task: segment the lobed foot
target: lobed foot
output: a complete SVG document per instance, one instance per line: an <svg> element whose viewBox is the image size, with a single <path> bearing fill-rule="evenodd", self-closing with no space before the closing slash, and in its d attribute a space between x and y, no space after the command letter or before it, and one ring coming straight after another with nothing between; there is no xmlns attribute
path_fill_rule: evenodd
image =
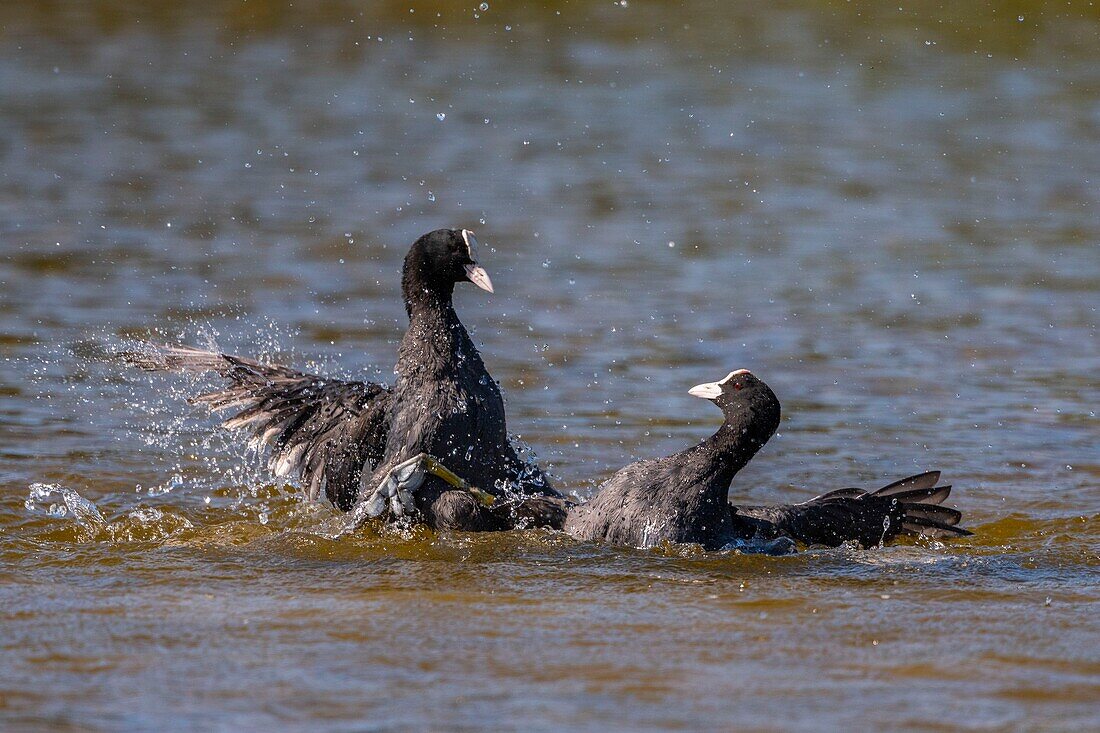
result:
<svg viewBox="0 0 1100 733"><path fill-rule="evenodd" d="M484 506L491 506L495 499L493 495L470 485L428 453L421 453L394 466L369 496L356 505L353 516L353 526L358 526L369 519L382 516L388 512L395 518L410 517L417 513L414 495L429 475L436 476L457 489L464 490L472 495Z"/></svg>

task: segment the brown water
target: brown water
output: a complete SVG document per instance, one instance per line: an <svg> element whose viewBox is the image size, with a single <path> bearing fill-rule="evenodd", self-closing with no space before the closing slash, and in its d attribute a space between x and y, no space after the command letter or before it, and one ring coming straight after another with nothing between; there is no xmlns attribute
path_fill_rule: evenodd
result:
<svg viewBox="0 0 1100 733"><path fill-rule="evenodd" d="M519 11L502 2L430 5L209 0L186 3L9 0L0 5L0 722L3 730L792 729L1095 729L1100 727L1100 338L1100 13L1082 3L917 4L564 2ZM443 225L476 228L498 294L461 289L458 306L509 399L510 423L566 487L582 495L620 464L694 443L718 423L717 410L685 394L689 386L747 366L769 381L786 407L781 432L737 479L730 495L745 502L790 501L844 485L874 486L923 469L942 468L974 538L949 543L816 551L776 558L679 549L636 551L581 544L550 532L473 536L369 530L334 541L335 514L269 482L237 443L183 403L189 384L125 373L93 359L94 347L152 333L359 377L388 378L404 322L397 281L403 251L416 235Z"/></svg>

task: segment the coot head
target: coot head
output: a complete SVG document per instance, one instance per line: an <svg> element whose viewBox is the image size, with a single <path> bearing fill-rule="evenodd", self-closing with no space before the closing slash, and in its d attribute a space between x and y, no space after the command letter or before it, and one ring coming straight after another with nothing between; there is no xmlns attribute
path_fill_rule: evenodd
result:
<svg viewBox="0 0 1100 733"><path fill-rule="evenodd" d="M439 229L422 236L411 247L405 260L403 281L406 287L406 295L411 297L417 290L450 295L456 283L468 281L488 292L493 293L493 286L487 273L476 261L477 242L472 231L465 229Z"/></svg>
<svg viewBox="0 0 1100 733"><path fill-rule="evenodd" d="M780 418L780 403L769 386L746 369L740 369L731 372L720 381L700 384L690 389L688 394L712 401L721 408L728 424L745 429L752 427L752 432L770 437L778 427Z"/></svg>

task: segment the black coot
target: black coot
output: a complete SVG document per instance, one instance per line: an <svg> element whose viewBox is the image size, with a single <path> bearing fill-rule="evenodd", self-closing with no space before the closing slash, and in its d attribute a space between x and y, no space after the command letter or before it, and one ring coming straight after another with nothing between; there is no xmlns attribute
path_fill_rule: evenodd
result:
<svg viewBox="0 0 1100 733"><path fill-rule="evenodd" d="M570 508L564 530L575 538L646 548L662 542L695 543L714 550L736 542L766 541L786 537L804 544L838 545L853 539L870 548L903 532L942 536L970 534L956 527L962 514L939 504L948 496L951 487L935 487L939 472L911 477L870 494L858 489L841 489L796 505L739 508L729 505L727 494L733 477L773 435L780 421L780 403L770 388L747 370L737 370L718 382L697 385L689 393L713 401L723 410L725 421L715 434L695 446L671 456L637 462L620 470L601 486L591 502Z"/></svg>
<svg viewBox="0 0 1100 733"><path fill-rule="evenodd" d="M400 345L394 388L372 383L330 379L240 357L184 347L151 348L128 358L135 365L153 370L214 371L231 382L229 387L194 398L214 410L238 410L224 426L250 430L256 447L270 446L270 467L278 476L298 476L312 499L323 493L339 508L348 512L358 503L357 517L376 516L388 511L401 515L418 508L429 526L470 530L505 529L517 522L561 524L559 503L532 499L532 508L523 506L527 495L558 497L537 465L525 463L508 440L502 396L454 309L452 299L455 283L467 281L493 293L490 277L476 262L476 240L469 230L439 229L423 236L412 245L403 265L402 290L410 323ZM490 494L499 494L503 499L492 503Z"/></svg>

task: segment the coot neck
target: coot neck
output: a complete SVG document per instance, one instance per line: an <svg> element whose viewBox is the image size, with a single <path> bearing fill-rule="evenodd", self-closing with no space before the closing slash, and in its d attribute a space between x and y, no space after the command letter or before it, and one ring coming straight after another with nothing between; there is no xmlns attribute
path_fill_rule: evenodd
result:
<svg viewBox="0 0 1100 733"><path fill-rule="evenodd" d="M705 524L709 531L720 534L727 527L732 515L728 499L728 491L735 475L751 458L755 450L744 450L744 445L739 445L728 425L723 425L717 432L673 459L676 466L676 479L663 483L660 491L667 494L666 499L655 504L677 506L682 515L694 517Z"/></svg>
<svg viewBox="0 0 1100 733"><path fill-rule="evenodd" d="M454 311L453 302L454 282L439 283L427 282L417 273L406 267L402 280L402 291L407 314L411 321L426 317L457 317Z"/></svg>
<svg viewBox="0 0 1100 733"><path fill-rule="evenodd" d="M744 441L739 441L728 424L724 424L716 433L685 451L679 461L683 474L683 479L689 483L705 485L724 496L734 476L752 457L754 450L746 450L747 446Z"/></svg>
<svg viewBox="0 0 1100 733"><path fill-rule="evenodd" d="M449 360L452 351L468 339L468 335L455 310L450 292L441 293L421 290L406 298L406 309L410 320L408 334L412 335L415 341L424 344L441 355L445 360Z"/></svg>
<svg viewBox="0 0 1100 733"><path fill-rule="evenodd" d="M437 375L449 372L477 357L476 351L453 306L453 295L454 283L426 284L422 278L408 277L408 270L403 280L403 293L410 325L403 339L399 357L398 371L406 377L419 373Z"/></svg>
<svg viewBox="0 0 1100 733"><path fill-rule="evenodd" d="M701 444L707 456L712 462L716 470L728 475L730 481L739 470L744 467L767 441L769 434L762 434L761 430L748 421L729 422L727 419L715 434Z"/></svg>

